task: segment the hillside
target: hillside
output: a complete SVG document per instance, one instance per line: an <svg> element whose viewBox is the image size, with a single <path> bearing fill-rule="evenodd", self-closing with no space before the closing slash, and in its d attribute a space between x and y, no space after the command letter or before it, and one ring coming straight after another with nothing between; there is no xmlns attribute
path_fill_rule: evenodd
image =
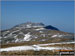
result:
<svg viewBox="0 0 75 56"><path fill-rule="evenodd" d="M13 51L22 50L23 51L27 49L24 48L29 48L27 50L32 50L36 51L39 50L37 51L44 50L51 50L49 51L53 50L51 51L56 50L61 50L59 49L63 50L61 49L66 50L73 50L74 48L73 47L75 42L74 41L74 34L73 33L69 33L61 31L57 28L53 26L49 25L47 25L47 26L42 23L37 23L28 22L21 24L17 25L10 29L1 31L0 37L1 49L2 54L6 54L2 52L5 51L8 51L6 52Z"/></svg>

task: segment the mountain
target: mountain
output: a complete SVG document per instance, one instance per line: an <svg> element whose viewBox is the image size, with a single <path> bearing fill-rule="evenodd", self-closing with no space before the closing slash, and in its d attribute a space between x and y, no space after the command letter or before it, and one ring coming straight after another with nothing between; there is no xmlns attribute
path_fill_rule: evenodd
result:
<svg viewBox="0 0 75 56"><path fill-rule="evenodd" d="M11 43L16 43L20 42L18 43L25 42L29 42L27 41L36 42L44 42L42 43L51 42L49 43L55 42L62 42L66 41L64 42L69 41L73 41L74 35L75 34L65 32L59 31L59 29L55 27L50 25L48 26L46 26L42 23L37 23L28 22L21 24L17 25L12 28L7 30L1 31L0 43L4 44L8 43L6 44ZM57 40L58 41L56 41L56 40Z"/></svg>
<svg viewBox="0 0 75 56"><path fill-rule="evenodd" d="M75 45L74 39L74 35L73 33L69 33L61 31L57 28L53 26L49 25L47 26L42 23L37 23L28 22L21 24L17 25L10 29L4 30L1 31L0 38L1 47L0 50L1 55L33 55L31 56L35 55L33 56L38 55L49 55L53 56L51 55L56 54L58 55L60 50L61 51L74 51L74 43Z"/></svg>

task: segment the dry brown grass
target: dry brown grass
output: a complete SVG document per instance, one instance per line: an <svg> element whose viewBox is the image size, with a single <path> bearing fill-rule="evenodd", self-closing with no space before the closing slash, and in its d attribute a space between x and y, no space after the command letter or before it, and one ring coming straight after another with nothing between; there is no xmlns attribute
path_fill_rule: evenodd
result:
<svg viewBox="0 0 75 56"><path fill-rule="evenodd" d="M5 44L1 44L1 48L11 47L15 46L19 46L28 45L41 44L52 43L49 41L45 42L47 41L41 41L43 42L39 41L26 41L28 42L24 41L26 42L16 43L11 43Z"/></svg>
<svg viewBox="0 0 75 56"><path fill-rule="evenodd" d="M12 47L13 46L17 46L28 45L38 44L40 42L33 42L35 41L32 42L28 41L30 42L26 42L16 43L11 43L5 44L1 44L1 48Z"/></svg>
<svg viewBox="0 0 75 56"><path fill-rule="evenodd" d="M1 55L50 55L57 54L59 53L51 51L45 50L47 51L42 50L38 51L28 50L30 51L15 51L5 52L1 52Z"/></svg>
<svg viewBox="0 0 75 56"><path fill-rule="evenodd" d="M5 44L1 44L1 48L11 47L15 46L19 46L28 45L41 44L53 43L54 41L58 42L57 41L61 41L61 39L59 39L56 41L55 39L52 43L52 41L26 41L28 42L24 41L26 42L16 43L11 43ZM55 46L56 48L56 46L59 47L60 46L61 47L65 46L65 47L69 46L70 47L74 47L74 44L58 44L54 45L47 45L51 47ZM63 38L62 40L64 40Z"/></svg>

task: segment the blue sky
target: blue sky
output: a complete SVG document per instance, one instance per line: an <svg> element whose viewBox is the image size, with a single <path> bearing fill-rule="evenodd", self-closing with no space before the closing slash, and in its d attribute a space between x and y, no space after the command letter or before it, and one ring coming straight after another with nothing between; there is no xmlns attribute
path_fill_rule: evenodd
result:
<svg viewBox="0 0 75 56"><path fill-rule="evenodd" d="M58 2L60 1L50 2L52 1L48 2L50 1L37 1L39 2L34 1L36 2L32 1L27 2L25 1L16 1L10 2L12 1L8 1L6 2L1 2L1 6L2 12L1 11L2 15L2 26L1 24L2 28L3 29L7 29L12 27L18 24L20 24L28 21L35 22L41 22L45 24L46 25L50 25L54 26L58 28L62 31L68 32L72 32L73 34L74 30L74 2L68 1L70 2L65 1L61 2L62 1Z"/></svg>

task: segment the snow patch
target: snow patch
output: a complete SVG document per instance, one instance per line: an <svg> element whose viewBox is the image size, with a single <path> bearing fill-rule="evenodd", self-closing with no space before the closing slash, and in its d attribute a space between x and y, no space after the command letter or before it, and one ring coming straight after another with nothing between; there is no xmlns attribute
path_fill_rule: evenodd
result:
<svg viewBox="0 0 75 56"><path fill-rule="evenodd" d="M51 37L62 37L64 35L54 35Z"/></svg>
<svg viewBox="0 0 75 56"><path fill-rule="evenodd" d="M15 46L17 47L13 47L3 48L0 49L0 52L5 51L16 51L27 50L31 50L35 49L31 46Z"/></svg>
<svg viewBox="0 0 75 56"><path fill-rule="evenodd" d="M46 41L46 39L42 39L41 41Z"/></svg>
<svg viewBox="0 0 75 56"><path fill-rule="evenodd" d="M17 39L16 38L15 43L19 41L19 39Z"/></svg>
<svg viewBox="0 0 75 56"><path fill-rule="evenodd" d="M25 34L24 41L28 41L32 38L29 37L31 37L30 33L26 33L28 34Z"/></svg>
<svg viewBox="0 0 75 56"><path fill-rule="evenodd" d="M31 24L29 24L28 23L27 28L31 28Z"/></svg>
<svg viewBox="0 0 75 56"><path fill-rule="evenodd" d="M2 48L1 47L0 52L5 51L16 51L29 50L33 50L37 51L42 50L50 50L59 49L61 48L53 47L41 47L37 45L32 45L34 46L18 46L14 47Z"/></svg>
<svg viewBox="0 0 75 56"><path fill-rule="evenodd" d="M40 30L44 30L44 28L40 28L38 29L34 29L38 31Z"/></svg>
<svg viewBox="0 0 75 56"><path fill-rule="evenodd" d="M37 38L39 37L34 37Z"/></svg>
<svg viewBox="0 0 75 56"><path fill-rule="evenodd" d="M59 35L54 35L51 37L57 37Z"/></svg>
<svg viewBox="0 0 75 56"><path fill-rule="evenodd" d="M75 43L75 41L71 42L64 42L58 43L54 43L42 44L38 44L38 46L43 46L50 45L61 44L68 44Z"/></svg>

